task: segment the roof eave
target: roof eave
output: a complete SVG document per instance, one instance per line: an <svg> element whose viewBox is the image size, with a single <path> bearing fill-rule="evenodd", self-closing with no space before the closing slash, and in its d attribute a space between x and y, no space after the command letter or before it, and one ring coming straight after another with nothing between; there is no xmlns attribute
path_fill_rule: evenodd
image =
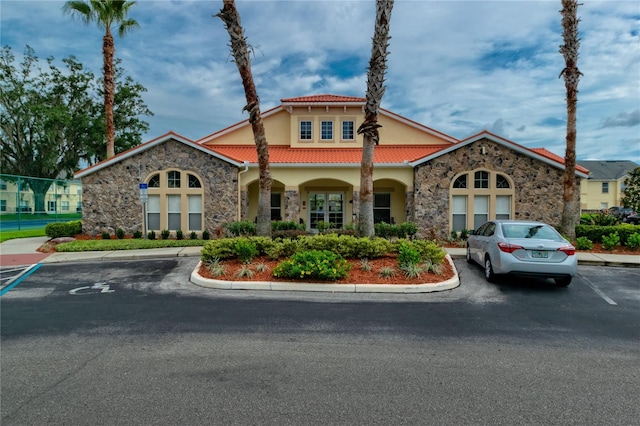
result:
<svg viewBox="0 0 640 426"><path fill-rule="evenodd" d="M207 147L199 144L173 132L169 132L152 140L132 148L108 159L74 173L74 178L79 179L94 173L100 170L122 161L133 156L146 151L158 145L160 145L170 140L174 140L189 146L200 151L220 159L233 165L238 167L244 164L224 156L213 151Z"/></svg>

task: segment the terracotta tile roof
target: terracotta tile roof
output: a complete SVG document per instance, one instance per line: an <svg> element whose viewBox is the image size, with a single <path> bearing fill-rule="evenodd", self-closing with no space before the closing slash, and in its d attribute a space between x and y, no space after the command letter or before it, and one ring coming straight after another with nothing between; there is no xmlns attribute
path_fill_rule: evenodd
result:
<svg viewBox="0 0 640 426"><path fill-rule="evenodd" d="M345 96L326 94L318 94L320 95L315 95L298 97L281 99L281 103L365 103L367 99L359 97Z"/></svg>
<svg viewBox="0 0 640 426"><path fill-rule="evenodd" d="M534 152L547 158L557 162L563 165L565 164L564 158L557 155L549 151L544 148L531 148L530 150ZM585 173L589 173L588 169L576 163L576 170Z"/></svg>
<svg viewBox="0 0 640 426"><path fill-rule="evenodd" d="M360 164L362 157L362 148L292 148L288 146L269 146L269 164ZM410 162L434 153L451 145L409 146L381 146L374 147L374 163L379 164L402 164L406 159ZM221 146L207 146L210 150L239 162L247 161L251 163L257 163L257 154L255 146Z"/></svg>

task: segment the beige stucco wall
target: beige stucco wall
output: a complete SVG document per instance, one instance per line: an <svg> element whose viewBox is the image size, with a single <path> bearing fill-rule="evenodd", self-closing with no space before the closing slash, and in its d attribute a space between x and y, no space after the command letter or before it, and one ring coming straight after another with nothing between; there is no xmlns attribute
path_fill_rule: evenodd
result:
<svg viewBox="0 0 640 426"><path fill-rule="evenodd" d="M539 220L555 226L560 225L563 207L563 171L538 160L510 150L504 146L485 139L481 139L467 146L443 155L428 163L417 167L415 173L415 216L413 220L418 224L420 236L430 238L446 238L452 228L452 221L450 188L454 177L462 172L480 169L497 171L508 176L515 185L515 196L513 202L512 219ZM575 201L579 201L579 178L576 178L577 189ZM481 154L480 146L485 146L486 154ZM495 217L495 212L490 212L490 218Z"/></svg>
<svg viewBox="0 0 640 426"><path fill-rule="evenodd" d="M97 171L82 178L83 196L83 232L98 234L105 230L113 231L120 227L129 233L143 229L142 204L140 200L138 184L154 172L172 169L191 171L201 178L204 192L204 228L211 232L224 223L236 220L238 211L237 206L239 187L234 180L237 176L237 168L208 154L175 141L168 141L119 162L109 167ZM183 214L186 214L186 206L183 206Z"/></svg>
<svg viewBox="0 0 640 426"><path fill-rule="evenodd" d="M332 107L314 106L309 109L308 107L298 107L273 113L263 118L268 145L289 145L293 148L343 147L347 148L362 147L362 136L356 133L364 118L361 107ZM418 125L403 122L389 115L379 114L379 122L382 126L379 131L381 140L387 145L435 145L452 143L434 134L428 133ZM223 132L214 139L205 143L208 145L253 145L254 141L251 126L247 124L227 133ZM299 120L312 120L313 140L307 141L299 141ZM354 121L355 140L341 140L343 119ZM321 140L320 132L321 122L327 120L333 121L334 140Z"/></svg>
<svg viewBox="0 0 640 426"><path fill-rule="evenodd" d="M606 204L606 208L622 205L622 188L623 180L610 180L606 181L600 180L581 179L581 209L586 210L598 210L604 208ZM602 182L608 182L608 193L602 193Z"/></svg>

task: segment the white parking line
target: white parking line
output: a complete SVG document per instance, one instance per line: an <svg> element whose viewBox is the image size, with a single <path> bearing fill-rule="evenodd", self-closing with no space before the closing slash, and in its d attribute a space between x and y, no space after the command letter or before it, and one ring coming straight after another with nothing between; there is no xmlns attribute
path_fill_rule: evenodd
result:
<svg viewBox="0 0 640 426"><path fill-rule="evenodd" d="M602 298L608 303L612 305L618 305L615 301L610 298L601 290L587 278L580 274L578 274L583 281L585 281L588 286L598 295Z"/></svg>

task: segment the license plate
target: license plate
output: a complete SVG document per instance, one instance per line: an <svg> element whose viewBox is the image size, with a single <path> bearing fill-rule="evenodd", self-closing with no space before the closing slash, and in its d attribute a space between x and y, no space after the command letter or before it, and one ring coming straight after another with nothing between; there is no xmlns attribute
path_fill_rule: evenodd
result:
<svg viewBox="0 0 640 426"><path fill-rule="evenodd" d="M534 250L533 252L532 250L532 258L548 258L548 252L546 251L538 251Z"/></svg>

